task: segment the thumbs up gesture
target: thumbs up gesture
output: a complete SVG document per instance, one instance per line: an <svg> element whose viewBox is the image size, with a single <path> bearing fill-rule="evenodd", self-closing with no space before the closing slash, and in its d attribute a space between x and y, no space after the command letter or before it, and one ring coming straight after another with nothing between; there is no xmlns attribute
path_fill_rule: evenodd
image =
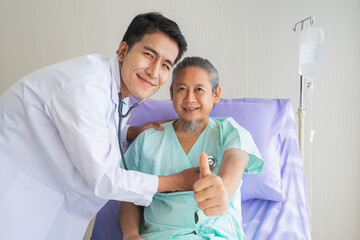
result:
<svg viewBox="0 0 360 240"><path fill-rule="evenodd" d="M205 215L208 216L222 215L226 211L228 204L228 196L227 191L224 185L222 180L218 175L212 174L208 162L208 158L206 153L202 153L200 156L200 179L194 183L193 187L194 193L194 197L197 202L200 209L203 210Z"/></svg>

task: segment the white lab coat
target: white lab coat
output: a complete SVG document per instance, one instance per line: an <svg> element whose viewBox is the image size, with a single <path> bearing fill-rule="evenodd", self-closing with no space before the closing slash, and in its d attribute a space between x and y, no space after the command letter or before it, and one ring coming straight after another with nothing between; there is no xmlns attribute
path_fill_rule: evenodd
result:
<svg viewBox="0 0 360 240"><path fill-rule="evenodd" d="M0 239L62 239L66 240L82 239L89 222L102 206L110 199L134 202L140 205L148 205L157 189L158 177L132 171L126 171L119 168L120 157L117 134L118 118L117 108L118 104L118 91L120 83L118 63L115 58L110 60L100 55L88 55L63 62L38 70L21 79L0 97Z"/></svg>

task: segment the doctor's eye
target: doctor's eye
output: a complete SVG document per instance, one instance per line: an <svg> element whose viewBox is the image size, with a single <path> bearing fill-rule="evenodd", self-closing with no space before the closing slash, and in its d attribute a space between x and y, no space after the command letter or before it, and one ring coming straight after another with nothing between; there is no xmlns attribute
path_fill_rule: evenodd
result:
<svg viewBox="0 0 360 240"><path fill-rule="evenodd" d="M144 54L148 57L152 59L153 57L154 56L150 53L146 52Z"/></svg>
<svg viewBox="0 0 360 240"><path fill-rule="evenodd" d="M197 90L196 91L200 92L203 91L204 91L204 89L199 87L195 89Z"/></svg>
<svg viewBox="0 0 360 240"><path fill-rule="evenodd" d="M166 70L170 71L171 69L171 67L167 64L163 64L163 66Z"/></svg>

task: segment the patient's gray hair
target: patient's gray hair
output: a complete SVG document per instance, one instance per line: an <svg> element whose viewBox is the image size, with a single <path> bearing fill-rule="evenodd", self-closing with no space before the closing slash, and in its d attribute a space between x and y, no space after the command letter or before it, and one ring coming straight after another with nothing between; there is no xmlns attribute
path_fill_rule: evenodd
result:
<svg viewBox="0 0 360 240"><path fill-rule="evenodd" d="M199 67L203 69L209 73L210 77L210 82L212 85L212 91L214 92L219 85L219 80L218 73L214 66L213 66L209 60L201 58L202 57L185 57L181 62L177 64L173 71L172 80L171 85L174 86L174 82L181 71L182 70L187 67Z"/></svg>

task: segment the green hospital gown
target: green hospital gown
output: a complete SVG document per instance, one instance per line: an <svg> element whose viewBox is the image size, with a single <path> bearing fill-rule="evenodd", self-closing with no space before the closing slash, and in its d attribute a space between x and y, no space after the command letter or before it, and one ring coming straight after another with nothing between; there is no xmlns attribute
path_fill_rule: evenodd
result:
<svg viewBox="0 0 360 240"><path fill-rule="evenodd" d="M231 118L210 118L209 123L192 147L188 154L185 153L177 137L173 127L173 121L163 124L164 130L156 130L152 128L145 131L139 135L126 152L125 157L129 169L156 175L169 175L177 173L185 169L199 166L199 157L202 152L215 157L217 161L217 166L211 171L215 174L217 173L223 154L227 149L234 148L239 148L249 153L250 159L246 169L244 173L257 173L261 171L263 166L263 161L257 148L249 132L240 126ZM193 196L193 191L162 193L155 194L152 203L144 209L144 221L141 226L140 232L143 237L149 239L245 239L242 227L240 186L230 200L228 211L221 216L208 217L197 207L197 203Z"/></svg>

